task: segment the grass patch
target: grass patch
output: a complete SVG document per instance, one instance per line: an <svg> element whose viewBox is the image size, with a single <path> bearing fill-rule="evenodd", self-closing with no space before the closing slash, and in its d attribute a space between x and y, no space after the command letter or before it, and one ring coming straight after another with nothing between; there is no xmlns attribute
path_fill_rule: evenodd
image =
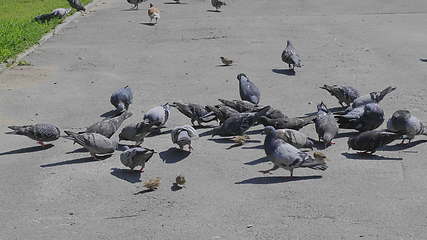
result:
<svg viewBox="0 0 427 240"><path fill-rule="evenodd" d="M42 36L54 28L58 24L64 20L62 19L54 19L45 23L39 23L34 21L34 17L41 14L49 13L54 9L63 7L68 9L70 6L66 0L0 0L0 63L4 62L10 58L14 58L18 54L35 44L39 41ZM86 4L92 0L81 0L82 4ZM72 14L76 11L74 10L69 14Z"/></svg>

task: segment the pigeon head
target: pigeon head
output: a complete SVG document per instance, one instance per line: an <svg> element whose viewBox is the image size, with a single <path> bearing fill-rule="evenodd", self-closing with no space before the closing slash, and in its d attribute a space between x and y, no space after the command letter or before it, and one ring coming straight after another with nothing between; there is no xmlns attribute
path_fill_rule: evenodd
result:
<svg viewBox="0 0 427 240"><path fill-rule="evenodd" d="M237 77L238 80L240 81L244 80L242 81L247 81L248 79L248 78L244 73L240 73Z"/></svg>
<svg viewBox="0 0 427 240"><path fill-rule="evenodd" d="M150 8L154 6L152 3L149 3L149 6Z"/></svg>
<svg viewBox="0 0 427 240"><path fill-rule="evenodd" d="M117 108L117 112L121 113L121 112L125 111L126 108L124 103L122 102L121 102L117 105L116 110Z"/></svg>
<svg viewBox="0 0 427 240"><path fill-rule="evenodd" d="M292 44L290 40L287 40L287 46L292 46Z"/></svg>
<svg viewBox="0 0 427 240"><path fill-rule="evenodd" d="M271 126L268 126L264 128L264 131L267 136L271 135L275 135L275 128Z"/></svg>
<svg viewBox="0 0 427 240"><path fill-rule="evenodd" d="M317 109L318 111L322 111L327 113L328 112L328 108L326 106L322 101L321 103L317 105Z"/></svg>
<svg viewBox="0 0 427 240"><path fill-rule="evenodd" d="M170 110L170 106L172 106L168 103L165 104L161 106L163 107L165 111L169 112Z"/></svg>
<svg viewBox="0 0 427 240"><path fill-rule="evenodd" d="M330 145L332 141L332 140L334 137L334 135L328 132L325 132L323 136L323 140L326 145Z"/></svg>

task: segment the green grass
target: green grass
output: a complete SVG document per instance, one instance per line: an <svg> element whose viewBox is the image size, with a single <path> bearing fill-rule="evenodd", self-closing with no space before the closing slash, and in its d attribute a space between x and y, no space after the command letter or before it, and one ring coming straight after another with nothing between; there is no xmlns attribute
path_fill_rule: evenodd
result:
<svg viewBox="0 0 427 240"><path fill-rule="evenodd" d="M70 7L66 0L0 0L0 63L4 62L9 59L16 57L16 55L35 44L39 41L41 37L52 29L58 24L64 20L62 19L54 19L46 23L40 23L33 21L34 17L41 14L50 13L53 9L62 7L66 8ZM86 4L92 0L81 0L82 4ZM70 14L75 13L74 9Z"/></svg>

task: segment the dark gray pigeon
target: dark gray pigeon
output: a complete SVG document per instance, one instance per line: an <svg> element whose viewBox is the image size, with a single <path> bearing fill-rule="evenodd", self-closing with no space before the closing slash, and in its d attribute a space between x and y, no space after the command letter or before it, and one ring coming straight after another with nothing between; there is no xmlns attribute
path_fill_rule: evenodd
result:
<svg viewBox="0 0 427 240"><path fill-rule="evenodd" d="M131 112L125 111L120 115L116 117L112 118L108 118L94 124L87 128L84 132L88 133L97 133L109 138L118 130L121 125L125 120L133 115Z"/></svg>
<svg viewBox="0 0 427 240"><path fill-rule="evenodd" d="M170 106L174 107L179 111L186 116L191 119L191 122L194 127L194 122L198 122L197 123L200 127L202 122L203 123L204 123L216 120L216 118L214 114L210 117L206 117L209 112L206 107L202 106L198 104L193 104L191 103L185 104L177 102L173 102Z"/></svg>
<svg viewBox="0 0 427 240"><path fill-rule="evenodd" d="M69 131L64 131L67 135L71 137L72 140L74 140L74 143L77 143L89 151L92 157L96 160L98 160L98 155L112 155L117 147L117 142L106 137L102 135L95 133L84 133L80 134Z"/></svg>
<svg viewBox="0 0 427 240"><path fill-rule="evenodd" d="M156 152L152 149L145 148L141 147L130 148L127 146L125 146L125 151L120 154L120 160L123 165L130 168L132 171L136 166L141 166L140 172L143 172L146 162L148 162Z"/></svg>
<svg viewBox="0 0 427 240"><path fill-rule="evenodd" d="M208 105L207 104L206 109L210 112L201 118L210 118L213 116L215 116L217 120L218 119L220 124L221 124L228 118L235 114L239 114L240 113L236 110L230 107L225 105L221 105L213 106Z"/></svg>
<svg viewBox="0 0 427 240"><path fill-rule="evenodd" d="M247 101L241 100L232 100L218 99L221 103L225 105L234 109L239 112L254 112L259 110L261 108L257 106L257 105Z"/></svg>
<svg viewBox="0 0 427 240"><path fill-rule="evenodd" d="M260 92L259 90L254 83L250 81L248 77L243 73L241 73L236 77L239 81L239 88L240 96L242 100L250 102L256 105L258 105L258 104L260 100Z"/></svg>
<svg viewBox="0 0 427 240"><path fill-rule="evenodd" d="M390 119L388 120L387 125L387 130L388 130L392 132L402 133L402 134L406 135L407 139L411 142L411 140L415 138L416 135L427 135L427 131L425 128L424 124L417 118L410 113L410 111L406 110L399 110L395 112L394 112Z"/></svg>
<svg viewBox="0 0 427 240"><path fill-rule="evenodd" d="M120 113L126 110L128 110L130 104L132 103L133 97L132 91L130 87L126 86L122 88L121 88L116 91L111 95L110 100L111 104L116 107L118 113Z"/></svg>
<svg viewBox="0 0 427 240"><path fill-rule="evenodd" d="M219 12L219 10L221 7L226 5L226 3L222 1L218 0L211 0L211 1L212 6L217 10L215 11Z"/></svg>
<svg viewBox="0 0 427 240"><path fill-rule="evenodd" d="M187 125L176 127L172 130L171 134L171 138L173 143L178 145L181 150L183 150L184 146L188 145L188 149L190 153L193 149L191 145L191 140L194 138L198 137L198 133L197 132L192 126L188 125Z"/></svg>
<svg viewBox="0 0 427 240"><path fill-rule="evenodd" d="M170 107L169 102L165 104L160 106L155 107L151 109L145 113L143 119L146 124L150 124L157 127L163 127L166 123L169 117L170 113Z"/></svg>
<svg viewBox="0 0 427 240"><path fill-rule="evenodd" d="M50 142L56 140L60 137L60 129L54 125L46 123L40 123L38 124L31 125L17 126L8 126L9 129L14 130L11 132L6 132L6 134L21 135L26 136L38 142L40 145L45 146L44 142Z"/></svg>
<svg viewBox="0 0 427 240"><path fill-rule="evenodd" d="M138 9L138 5L141 3L147 1L145 0L128 0L126 1L130 4L133 4L133 7L130 9Z"/></svg>
<svg viewBox="0 0 427 240"><path fill-rule="evenodd" d="M299 117L295 118L286 118L272 119L265 116L261 116L257 118L258 123L262 124L265 126L271 126L275 128L276 129L291 129L298 130L309 124L313 123L316 116Z"/></svg>
<svg viewBox="0 0 427 240"><path fill-rule="evenodd" d="M290 41L288 39L287 44L287 46L286 47L282 53L282 61L288 64L289 68L290 69L294 70L295 67L302 67L300 56L297 53L296 55L296 50Z"/></svg>
<svg viewBox="0 0 427 240"><path fill-rule="evenodd" d="M355 108L371 103L378 103L389 93L390 93L396 89L397 88L393 87L390 86L385 89L379 92L372 92L369 94L361 96L354 100L350 107L348 107L346 111L350 111Z"/></svg>
<svg viewBox="0 0 427 240"><path fill-rule="evenodd" d="M376 150L378 148L386 145L397 139L401 138L403 134L399 133L394 133L386 131L380 130L372 130L370 131L363 132L356 136L353 136L348 139L348 147L355 150L364 151L365 153L369 153L373 154Z"/></svg>
<svg viewBox="0 0 427 240"><path fill-rule="evenodd" d="M324 86L319 88L327 90L330 94L338 99L340 105L344 107L343 103L345 103L348 107L356 99L360 96L359 91L354 88L349 86L333 85L327 85L325 84Z"/></svg>
<svg viewBox="0 0 427 240"><path fill-rule="evenodd" d="M309 156L307 153L303 152L290 144L285 142L284 140L278 137L276 132L274 128L269 126L265 128L266 135L264 143L264 149L268 159L274 164L272 168L261 172L265 174L278 169L280 167L290 171L291 178L293 176L293 172L294 168L310 168L316 170L321 170L323 171L327 169L327 165L325 161L327 158L323 153L317 152L314 153L314 157Z"/></svg>
<svg viewBox="0 0 427 240"><path fill-rule="evenodd" d="M339 128L346 129L353 129L357 130L361 132L366 131L373 130L380 126L384 121L384 112L378 104L374 103L368 103L370 104L363 105L356 108L349 112L344 115L337 115L335 116L339 125Z"/></svg>
<svg viewBox="0 0 427 240"><path fill-rule="evenodd" d="M238 136L242 135L251 127L257 122L258 117L264 115L270 108L270 106L266 106L265 108L256 113L248 114L237 114L233 115L227 119L225 121L221 126L217 127L215 127L212 131L212 137L217 135L222 136Z"/></svg>
<svg viewBox="0 0 427 240"><path fill-rule="evenodd" d="M314 120L315 124L316 131L318 135L319 139L319 142L322 138L325 147L329 146L332 142L332 140L338 133L338 125L334 117L323 102L321 104L317 105L317 107L318 111L316 115L316 119Z"/></svg>
<svg viewBox="0 0 427 240"><path fill-rule="evenodd" d="M68 0L69 3L71 7L77 10L78 11L86 11L85 7L84 7L80 1L81 0Z"/></svg>
<svg viewBox="0 0 427 240"><path fill-rule="evenodd" d="M51 13L45 14L40 15L35 17L35 20L39 22L44 22L49 21L54 18L62 18L66 16L71 10L71 8L56 8L58 9L54 9Z"/></svg>
<svg viewBox="0 0 427 240"><path fill-rule="evenodd" d="M124 127L121 131L119 135L119 141L124 140L131 141L135 141L136 146L137 145L141 145L143 143L145 136L149 134L151 130L152 125L144 123L145 122L139 122L141 123L136 123L130 124Z"/></svg>

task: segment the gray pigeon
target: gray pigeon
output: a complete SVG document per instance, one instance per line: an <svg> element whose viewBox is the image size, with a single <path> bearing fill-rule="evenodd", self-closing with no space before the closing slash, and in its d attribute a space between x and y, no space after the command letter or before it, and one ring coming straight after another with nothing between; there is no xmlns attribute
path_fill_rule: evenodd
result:
<svg viewBox="0 0 427 240"><path fill-rule="evenodd" d="M390 93L396 89L397 88L393 87L390 86L385 89L379 92L372 92L369 94L361 96L354 100L350 107L348 107L346 111L350 111L355 108L371 103L378 103L389 93Z"/></svg>
<svg viewBox="0 0 427 240"><path fill-rule="evenodd" d="M111 104L116 107L117 112L120 113L126 110L128 110L130 104L132 103L133 97L132 91L130 87L126 86L122 88L121 88L116 91L111 95L110 100Z"/></svg>
<svg viewBox="0 0 427 240"><path fill-rule="evenodd" d="M165 104L160 106L155 107L151 109L145 113L143 119L146 124L150 124L157 127L163 127L166 123L169 117L170 113L170 107L168 103Z"/></svg>
<svg viewBox="0 0 427 240"><path fill-rule="evenodd" d="M206 108L209 112L209 113L202 117L205 118L209 118L213 116L214 116L219 120L220 124L221 124L228 118L235 114L239 114L240 113L236 110L228 106L224 105L211 106L207 105Z"/></svg>
<svg viewBox="0 0 427 240"><path fill-rule="evenodd" d="M302 128L307 125L312 124L316 116L312 116L302 117L291 118L285 117L286 118L273 119L269 118L266 116L261 116L257 118L258 123L262 124L265 126L271 126L275 128L276 129L291 129L298 130Z"/></svg>
<svg viewBox="0 0 427 240"><path fill-rule="evenodd" d="M270 105L263 108L263 109L256 113L239 114L235 114L230 117L226 119L222 125L218 127L215 127L212 131L212 137L217 135L222 136L237 136L241 135L256 123L258 118L266 113L270 109Z"/></svg>
<svg viewBox="0 0 427 240"><path fill-rule="evenodd" d="M218 0L211 0L211 1L212 6L217 10L215 11L219 12L219 10L221 7L226 5L226 3L222 1Z"/></svg>
<svg viewBox="0 0 427 240"><path fill-rule="evenodd" d="M314 144L312 140L310 139L304 134L296 130L292 129L277 129L276 131L275 129L276 135L277 137L282 139L286 142L297 148L308 148L313 149Z"/></svg>
<svg viewBox="0 0 427 240"><path fill-rule="evenodd" d="M250 102L256 105L258 105L258 104L260 100L260 92L259 90L254 83L250 81L246 75L242 73L241 73L236 77L239 81L239 88L240 96L242 100Z"/></svg>
<svg viewBox="0 0 427 240"><path fill-rule="evenodd" d="M394 113L387 123L387 130L388 130L392 132L402 133L402 134L406 135L407 139L411 142L411 140L415 138L416 135L427 135L427 131L425 128L423 123L418 119L415 116L411 115L410 111L406 110L399 110Z"/></svg>
<svg viewBox="0 0 427 240"><path fill-rule="evenodd" d="M187 144L190 153L193 149L191 145L191 139L197 137L198 137L197 131L191 126L187 125L177 127L172 130L171 134L171 138L173 143L178 145L182 151Z"/></svg>
<svg viewBox="0 0 427 240"><path fill-rule="evenodd" d="M317 106L318 111L316 117L314 121L317 134L318 134L319 140L322 139L325 146L325 148L332 143L332 139L338 134L338 125L334 117L323 102Z"/></svg>
<svg viewBox="0 0 427 240"><path fill-rule="evenodd" d="M209 112L206 107L201 106L201 105L189 103L185 104L177 102L173 102L173 104L169 106L175 107L179 111L186 116L191 119L191 122L194 127L194 122L197 122L200 127L202 122L204 123L216 120L216 118L213 114L211 117L206 117Z"/></svg>
<svg viewBox="0 0 427 240"><path fill-rule="evenodd" d="M296 55L296 50L290 41L288 39L287 44L287 46L286 47L282 53L282 61L288 64L290 69L294 70L295 67L302 67L300 56L297 53Z"/></svg>
<svg viewBox="0 0 427 240"><path fill-rule="evenodd" d="M321 170L323 171L327 169L327 165L325 161L327 158L323 153L317 152L314 153L314 157L309 156L307 153L303 152L285 141L277 136L277 133L273 127L269 126L265 128L266 135L264 143L264 149L268 159L274 164L272 168L261 172L265 174L278 169L280 167L289 170L292 178L294 168L301 168L305 167L317 170Z"/></svg>
<svg viewBox="0 0 427 240"><path fill-rule="evenodd" d="M120 160L123 165L130 168L132 171L136 166L141 166L140 172L143 172L146 162L147 162L151 159L155 152L153 149L151 149L140 147L130 148L127 146L125 146L125 151L120 154Z"/></svg>
<svg viewBox="0 0 427 240"><path fill-rule="evenodd" d="M373 154L377 148L384 146L389 143L397 139L401 138L403 134L399 133L394 133L386 131L380 130L372 130L363 132L356 136L353 136L348 139L348 147L352 149L361 151L365 151L365 153L369 153Z"/></svg>
<svg viewBox="0 0 427 240"><path fill-rule="evenodd" d="M344 107L343 103L345 103L348 107L356 99L360 96L359 91L354 88L349 86L333 85L327 85L325 84L324 86L319 88L327 90L330 94L338 99L340 105Z"/></svg>
<svg viewBox="0 0 427 240"><path fill-rule="evenodd" d="M384 112L378 104L374 103L368 103L370 104L363 105L356 108L349 112L344 115L336 115L335 117L337 120L339 128L346 129L353 129L357 130L361 132L366 131L373 130L380 126L384 121Z"/></svg>
<svg viewBox="0 0 427 240"><path fill-rule="evenodd" d="M60 137L60 129L54 125L46 123L41 123L33 125L15 126L8 126L9 129L14 130L11 132L6 132L6 134L10 134L27 136L28 137L38 142L40 145L45 146L44 142L48 142L56 140Z"/></svg>
<svg viewBox="0 0 427 240"><path fill-rule="evenodd" d="M71 8L56 8L58 9L54 9L51 13L45 14L40 15L35 17L35 20L39 22L44 22L49 21L54 18L62 18L66 16L71 10Z"/></svg>
<svg viewBox="0 0 427 240"><path fill-rule="evenodd" d="M128 0L126 1L130 4L131 4L135 5L130 9L138 9L138 5L141 3L147 1L145 0Z"/></svg>
<svg viewBox="0 0 427 240"><path fill-rule="evenodd" d="M146 135L150 133L152 125L144 123L145 122L139 122L141 123L136 123L130 124L124 127L121 131L119 135L119 141L123 140L134 141L136 142L136 145L141 145L143 142Z"/></svg>
<svg viewBox="0 0 427 240"><path fill-rule="evenodd" d="M98 160L97 154L98 155L112 155L117 147L117 142L106 137L102 135L95 133L84 133L80 134L69 131L64 131L67 135L71 137L72 141L73 139L75 143L77 143L89 151L91 156L96 160Z"/></svg>
<svg viewBox="0 0 427 240"><path fill-rule="evenodd" d="M125 111L120 115L116 117L112 118L108 118L100 121L94 124L87 128L84 132L89 133L97 133L109 138L119 129L124 120L125 120L133 115L131 112Z"/></svg>
<svg viewBox="0 0 427 240"><path fill-rule="evenodd" d="M78 11L86 11L85 7L84 7L80 1L81 0L68 0L69 3L71 7L77 10Z"/></svg>

